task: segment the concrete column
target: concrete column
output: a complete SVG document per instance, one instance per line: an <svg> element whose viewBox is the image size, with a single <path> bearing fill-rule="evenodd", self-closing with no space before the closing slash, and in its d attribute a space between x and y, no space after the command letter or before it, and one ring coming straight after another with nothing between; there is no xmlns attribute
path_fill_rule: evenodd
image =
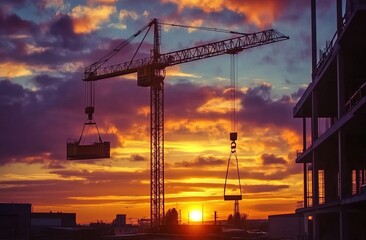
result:
<svg viewBox="0 0 366 240"><path fill-rule="evenodd" d="M316 150L312 150L312 190L313 202L313 206L317 206L319 203L319 198L318 169L319 171L318 163L319 159ZM312 110L311 127L311 131L312 143L313 145L315 141L318 137L318 126L317 105L317 99L316 90L314 89L312 93Z"/></svg>
<svg viewBox="0 0 366 240"><path fill-rule="evenodd" d="M318 174L318 170L317 155L315 151L313 151L312 156L313 157L313 161L312 168L313 168L312 173L312 190L313 206L318 206L319 204L319 187Z"/></svg>
<svg viewBox="0 0 366 240"><path fill-rule="evenodd" d="M327 159L332 162L326 165L328 166L325 169L325 174L324 178L325 182L325 199L326 203L332 202L338 199L337 197L338 189L338 184L337 186L338 178L338 172L337 170L338 166L333 164L334 160L338 157L335 155L331 155L330 158L332 159Z"/></svg>
<svg viewBox="0 0 366 240"><path fill-rule="evenodd" d="M338 155L339 177L340 181L339 182L340 195L340 199L343 199L347 197L347 195L351 193L351 175L350 170L347 166L346 151L346 144L345 137L341 129L338 132ZM342 118L344 114L345 110L345 80L343 52L341 48L337 55L337 112L337 116L338 120Z"/></svg>
<svg viewBox="0 0 366 240"><path fill-rule="evenodd" d="M342 8L342 0L337 0L337 28L338 36L339 36L341 31L343 27L343 23Z"/></svg>
<svg viewBox="0 0 366 240"><path fill-rule="evenodd" d="M347 211L344 207L341 207L340 210L339 216L340 226L340 230L339 228L340 234L340 240L348 240L350 235L349 232L348 222L349 222Z"/></svg>
<svg viewBox="0 0 366 240"><path fill-rule="evenodd" d="M344 134L340 129L338 132L338 151L339 173L339 186L340 192L339 196L341 200L346 198L350 196L352 189L352 177L350 165L348 162L346 152L346 142Z"/></svg>
<svg viewBox="0 0 366 240"><path fill-rule="evenodd" d="M304 186L303 184L304 190L303 188L304 194L304 208L308 207L307 200L308 197L307 192L308 187L307 184L307 165L305 162L303 165L303 180ZM306 144L306 119L307 118L303 117L303 151L301 152L305 152L307 147Z"/></svg>
<svg viewBox="0 0 366 240"><path fill-rule="evenodd" d="M308 187L307 184L307 165L305 162L303 165L303 181L304 187L303 191L304 197L304 208L307 208L308 206L307 201L308 197L307 192Z"/></svg>
<svg viewBox="0 0 366 240"><path fill-rule="evenodd" d="M311 0L311 34L312 52L312 74L314 74L316 69L317 61L317 42L316 23L316 0ZM313 79L312 79L313 81L315 80Z"/></svg>
<svg viewBox="0 0 366 240"><path fill-rule="evenodd" d="M314 212L312 223L313 223L313 233L312 237L313 237L312 239L316 240L320 239L319 228L320 228L319 224L320 226L320 218L319 214L315 214Z"/></svg>
<svg viewBox="0 0 366 240"><path fill-rule="evenodd" d="M342 117L345 111L345 86L345 79L343 53L342 49L340 49L337 55L337 80L336 78L337 84L337 116L338 120Z"/></svg>
<svg viewBox="0 0 366 240"><path fill-rule="evenodd" d="M307 130L306 122L306 118L304 116L303 119L303 152L305 152L307 148L306 138L307 138L306 130Z"/></svg>

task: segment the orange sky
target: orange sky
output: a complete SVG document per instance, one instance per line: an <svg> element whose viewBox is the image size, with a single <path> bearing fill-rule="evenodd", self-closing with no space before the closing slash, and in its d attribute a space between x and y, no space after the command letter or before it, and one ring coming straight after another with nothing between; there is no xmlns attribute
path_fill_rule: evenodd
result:
<svg viewBox="0 0 366 240"><path fill-rule="evenodd" d="M104 141L111 141L111 158L102 160L66 161L66 139L79 137L86 117L84 113L84 88L80 79L85 67L94 62L155 17L164 22L201 26L209 26L245 32L252 32L275 27L290 36L292 40L249 50L238 57L239 73L237 95L238 138L237 148L243 196L239 209L251 218L265 218L269 215L294 212L298 201L302 200L302 166L295 164L295 152L302 148L300 122L292 118L292 108L308 83L309 75L309 29L293 27L308 25L307 3L286 0L276 1L222 1L181 1L173 0L147 1L140 5L138 1L87 0L7 1L0 8L0 124L0 202L32 203L33 211L76 212L79 224L100 220L110 222L118 213L126 213L128 219L149 218L150 173L149 150L149 90L136 86L136 74L101 81L96 84L96 105L95 118ZM233 210L233 202L224 202L223 196L226 166L230 152L230 133L229 56L220 57L184 64L166 69L165 90L165 209L174 208L181 210L183 222L187 222L189 213L196 210L204 210L204 220L213 220L214 211L218 212L219 220L225 220ZM191 47L200 43L230 37L189 29L178 30L167 26L162 32L162 52ZM129 59L139 42L134 42L114 61L119 62ZM151 42L142 45L139 57L150 54ZM319 10L327 20L329 9L324 2ZM332 31L325 27L318 39Z"/></svg>
<svg viewBox="0 0 366 240"><path fill-rule="evenodd" d="M149 141L148 130L149 118L144 107L135 109L133 115L138 116L128 129L121 131L107 119L103 122L97 121L104 140L111 140L112 144L111 159L91 161L54 162L50 154L30 156L18 163L14 162L1 167L1 181L11 190L17 189L17 194L4 197L14 202L32 202L34 211L50 211L77 212L77 221L84 223L95 220L111 221L116 213L125 213L131 218L149 217ZM223 202L223 185L225 177L226 165L230 151L230 143L228 135L230 128L229 114L224 110L219 114L206 103L212 101L210 90L207 95L196 108L188 109L192 114L185 117L176 117L167 111L165 129L165 167L166 209L174 207L182 211L182 220L186 222L190 211L204 207L204 220L212 220L214 211L218 212L220 219L224 219L232 212L233 202ZM294 162L294 152L301 147L299 134L293 129L269 124L265 127L241 120L238 125L239 133L237 144L237 151L241 176L243 199L240 203L240 209L252 218L265 218L271 214L293 211L296 206L296 202L301 200L302 187L300 169ZM210 113L222 115L211 120L193 116ZM60 164L60 167L47 167L46 164ZM77 129L81 131L81 124L75 123ZM115 138L107 139L111 135L117 136ZM104 119L96 114L97 119Z"/></svg>

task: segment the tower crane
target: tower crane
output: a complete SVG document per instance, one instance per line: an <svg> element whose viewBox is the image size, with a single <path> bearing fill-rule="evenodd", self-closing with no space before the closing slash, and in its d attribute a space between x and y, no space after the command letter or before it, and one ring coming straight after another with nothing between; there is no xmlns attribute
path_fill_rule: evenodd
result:
<svg viewBox="0 0 366 240"><path fill-rule="evenodd" d="M150 169L151 173L150 200L150 207L151 225L152 229L158 229L163 222L164 218L164 88L165 68L176 65L217 56L234 52L238 53L246 49L252 48L272 43L289 39L290 38L273 29L247 34L213 28L208 28L203 30L221 31L233 34L238 34L239 36L175 51L164 53L160 53L161 40L160 36L161 26L157 19L152 19L149 23L129 38L124 41L98 61L85 68L83 80L88 87L85 89L94 89L93 82L100 80L132 73L137 73L137 85L143 87L150 87ZM136 52L131 60L123 63L108 66L104 66L108 61L119 52L133 39L146 30L143 41L150 29L153 29L153 48L149 57L139 59L135 59ZM94 100L88 100L89 104L86 108L85 112L91 120L94 112ZM189 27L188 26L169 24L173 26ZM93 99L92 93L89 92L90 99ZM77 159L76 155L73 159Z"/></svg>

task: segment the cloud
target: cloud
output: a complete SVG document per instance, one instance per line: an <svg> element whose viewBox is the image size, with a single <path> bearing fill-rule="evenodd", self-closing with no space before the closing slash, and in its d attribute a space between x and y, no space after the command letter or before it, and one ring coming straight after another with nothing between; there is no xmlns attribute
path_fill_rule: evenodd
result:
<svg viewBox="0 0 366 240"><path fill-rule="evenodd" d="M28 76L32 75L31 67L23 63L17 63L19 64L12 62L3 62L5 63L0 63L0 77L10 78L14 78L19 77Z"/></svg>
<svg viewBox="0 0 366 240"><path fill-rule="evenodd" d="M272 172L254 171L247 170L247 171L244 170L243 172L241 169L241 177L244 179L264 180L283 180L290 176L291 174L285 170L280 170Z"/></svg>
<svg viewBox="0 0 366 240"><path fill-rule="evenodd" d="M306 89L302 87L300 88L295 92L292 94L291 95L291 96L294 100L295 101L299 100L301 96L302 96Z"/></svg>
<svg viewBox="0 0 366 240"><path fill-rule="evenodd" d="M60 46L67 49L76 50L82 49L85 42L82 37L79 37L77 33L78 33L74 28L74 23L71 17L67 15L65 15L59 14L61 15L57 15L55 19L51 24L49 28L49 32L52 36L56 38L56 46Z"/></svg>
<svg viewBox="0 0 366 240"><path fill-rule="evenodd" d="M27 34L36 35L39 31L35 23L31 21L22 19L18 15L14 14L6 14L0 7L0 35L6 35L23 34Z"/></svg>
<svg viewBox="0 0 366 240"><path fill-rule="evenodd" d="M75 171L64 169L59 169L48 172L50 173L46 174L54 179L33 180L35 179L15 180L5 180L0 181L0 190L6 195L8 199L12 199L17 202L30 202L37 205L40 204L57 204L61 205L82 203L86 204L96 202L106 203L120 201L124 199L130 199L130 196L146 196L144 202L148 202L149 185L136 180L143 179L148 182L148 171L140 173L138 172L118 172L88 171L84 170L80 171ZM119 199L105 197L98 200L98 196L108 196L119 196ZM115 186L120 186L124 185L124 191L121 192L121 188ZM93 188L92 192L89 187Z"/></svg>
<svg viewBox="0 0 366 240"><path fill-rule="evenodd" d="M301 26L308 16L308 1L241 1L237 0L219 1L178 1L174 0L141 2L133 0L120 1L112 0L89 0L74 4L60 0L4 0L0 8L0 74L4 80L0 80L0 166L2 171L0 185L3 200L11 202L32 202L37 210L77 209L78 219L83 217L82 211L90 213L91 207L98 206L115 217L115 206L133 205L145 212L149 206L150 180L149 157L150 89L136 87L136 75L122 76L96 82L96 101L94 116L103 139L111 142L112 159L85 161L66 161L65 145L67 138L78 138L86 118L82 77L83 68L96 61L147 22L149 17L161 16L161 21L189 25L206 26L245 31L255 31L263 27L280 26L289 29L289 33L301 35L293 39L292 48L287 51L286 46L280 50L270 52L270 57L259 59L255 67L251 57L247 63L253 70L243 77L248 79L256 66L263 64L273 67L257 73L265 75L257 77L272 83L256 83L248 86L246 80L242 89L238 90L238 152L241 176L245 183L243 190L249 199L268 198L273 199L273 192L284 198L293 197L293 192L302 191L280 181L292 182L297 187L301 181L301 164L294 164L292 152L301 144L300 121L291 119L294 102L302 93L303 89L294 90L292 95L278 95L278 83L290 79L288 87L301 86L297 76L309 67L302 61L309 56L309 37L305 30L299 33L290 27L297 25ZM223 202L222 196L226 162L229 151L228 132L230 128L230 117L225 106L230 100L227 90L227 81L216 81L223 78L225 60L214 58L203 65L187 64L182 68L178 67L167 69L167 76L175 77L165 81L165 146L167 203L210 200ZM211 37L199 31L174 35L170 28L162 37L162 50L181 48L189 37L198 37L199 41L191 40L189 46L206 41ZM138 43L132 43L106 64L129 61ZM149 56L152 43L144 43L136 58ZM213 71L217 74L208 79L213 73L199 75L199 71ZM275 67L283 69L278 75L270 71ZM125 27L123 31L112 31L116 27ZM259 206L257 211L266 210L268 206ZM303 47L293 46L300 42Z"/></svg>
<svg viewBox="0 0 366 240"><path fill-rule="evenodd" d="M76 122L74 112L80 111L75 103L81 102L73 95L77 92L74 83L58 81L53 86L57 88L46 88L35 91L28 90L20 85L3 79L0 83L0 99L2 100L0 104L0 114L3 118L0 124L0 129L6 137L0 138L0 165L10 161L26 161L23 157L53 153L49 158L63 156L62 149L58 146L64 146L68 134L72 135L75 130L74 123L69 122L69 119ZM43 82L42 78L38 78L37 82ZM61 129L57 126L63 126ZM62 100L61 95L64 95ZM29 159L30 163L33 160Z"/></svg>
<svg viewBox="0 0 366 240"><path fill-rule="evenodd" d="M122 9L121 11L120 9L119 15L119 19L122 21L126 20L128 18L132 18L130 19L137 20L138 18L138 14L134 11L128 11L124 9Z"/></svg>
<svg viewBox="0 0 366 240"><path fill-rule="evenodd" d="M95 30L99 29L102 24L108 21L112 14L116 13L116 9L114 6L100 5L96 7L91 7L78 5L72 9L70 16L72 17L73 21L73 28L75 33L83 34L90 33Z"/></svg>
<svg viewBox="0 0 366 240"><path fill-rule="evenodd" d="M35 76L30 79L37 89L30 91L18 84L7 81L0 81L1 85L0 98L4 99L0 105L0 112L3 117L1 128L3 133L7 138L1 141L3 149L0 154L0 162L21 161L22 156L51 153L50 159L65 159L64 145L67 138L80 136L82 125L86 117L83 112L83 84L74 73L66 78L42 74ZM126 142L130 141L129 146L136 143L134 151L139 148L138 141L149 141L149 116L140 109L148 109L149 103L149 92L144 88L137 87L134 81L120 79L97 83L96 99L98 104L94 115L104 139L110 141L117 157L121 158L116 148L125 147ZM227 98L222 87L201 86L186 82L182 82L175 84L166 84L166 139L173 142L186 141L181 147L188 146L192 139L212 140L227 136L227 130L225 124L229 124L228 117L224 114L213 112L201 112L197 110L200 106L204 106L205 102L217 96ZM292 117L292 105L286 100L271 100L270 87L266 86L259 86L250 89L245 93L241 93L243 105L238 114L238 119L244 129L252 129L270 127L274 129L270 136L262 136L260 141L266 146L276 148L280 147L286 149L284 142L290 144L289 140L297 136L295 131L284 131L293 125L294 130L296 125L287 119ZM185 160L175 166L187 167L200 166L212 166L225 162L217 158L201 156L191 161ZM276 113L276 108L284 112L288 112L288 115ZM18 152L14 148L19 145L25 146ZM248 136L256 132L245 131ZM136 155L129 158L137 161ZM16 90L17 94L8 95ZM252 107L247 101L254 103ZM63 126L62 130L56 126ZM136 153L140 157L145 155ZM16 136L22 136L19 140ZM287 125L283 122L289 121ZM287 132L290 134L281 135Z"/></svg>
<svg viewBox="0 0 366 240"><path fill-rule="evenodd" d="M116 3L118 1L116 0L88 0L86 1L90 4L88 5L101 4L112 5Z"/></svg>
<svg viewBox="0 0 366 240"><path fill-rule="evenodd" d="M165 0L162 2L169 3L173 3L177 5L179 12L181 12L186 9L190 9L194 8L201 9L205 14L222 12L226 10L242 15L242 22L246 21L260 28L263 28L272 24L274 20L280 16L286 4L291 3L288 1L273 1L269 0L261 1L251 0L244 3L239 0L233 0L225 1L221 0L211 1L206 0L202 1L192 1L186 0L182 1L174 0Z"/></svg>
<svg viewBox="0 0 366 240"><path fill-rule="evenodd" d="M287 164L287 161L282 157L277 157L273 154L263 154L261 157L263 161L263 165L268 165L277 164L284 165L282 164Z"/></svg>
<svg viewBox="0 0 366 240"><path fill-rule="evenodd" d="M144 157L140 155L136 154L135 155L131 155L130 157L130 161L135 162L147 161L148 160Z"/></svg>
<svg viewBox="0 0 366 240"><path fill-rule="evenodd" d="M42 10L44 10L48 8L59 10L62 10L65 6L64 0L38 0L40 1L36 1L37 6Z"/></svg>
<svg viewBox="0 0 366 240"><path fill-rule="evenodd" d="M218 166L225 165L226 161L221 159L218 159L212 156L206 157L205 157L200 156L195 159L191 161L187 161L177 162L175 164L176 167L197 167L214 166Z"/></svg>
<svg viewBox="0 0 366 240"><path fill-rule="evenodd" d="M242 186L243 192L246 193L256 193L271 192L278 191L283 189L287 189L291 186L289 185L283 185L285 184L279 185L270 185L265 184L261 185L246 185Z"/></svg>
<svg viewBox="0 0 366 240"><path fill-rule="evenodd" d="M280 98L274 101L271 97L271 84L263 83L258 86L253 87L248 89L244 95L242 95L242 109L244 110L238 112L238 117L239 121L241 121L258 126L271 126L284 127L298 130L299 128L298 123L292 119L292 108L294 103L289 96L284 95Z"/></svg>
<svg viewBox="0 0 366 240"><path fill-rule="evenodd" d="M187 78L200 79L202 78L202 76L191 73L181 71L181 67L177 66L170 67L166 70L166 74L170 77L179 77L187 79Z"/></svg>
<svg viewBox="0 0 366 240"><path fill-rule="evenodd" d="M207 182L191 182L187 183L183 182L167 182L166 185L167 192L170 194L174 194L191 191L196 192L202 192L206 189L215 189L215 191L219 191L221 193L224 187L223 183ZM262 193L279 191L290 188L290 185L280 184L282 185L262 184L255 184L251 185L247 184L242 186L242 192L245 194ZM227 184L228 189L232 187L238 187L236 186Z"/></svg>

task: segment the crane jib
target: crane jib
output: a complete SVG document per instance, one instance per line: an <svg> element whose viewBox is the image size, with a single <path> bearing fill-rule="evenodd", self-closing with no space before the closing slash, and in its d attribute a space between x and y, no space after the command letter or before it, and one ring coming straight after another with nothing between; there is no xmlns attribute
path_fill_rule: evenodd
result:
<svg viewBox="0 0 366 240"><path fill-rule="evenodd" d="M245 50L251 48L289 39L290 38L275 30L271 29L260 32L245 35L220 41L205 44L185 49L164 53L159 55L157 62L154 63L154 59L152 56L144 58L104 67L92 68L86 68L85 70L84 81L94 81L138 72L141 68L154 65L154 67L162 69L166 67L207 58L227 54L237 53Z"/></svg>

